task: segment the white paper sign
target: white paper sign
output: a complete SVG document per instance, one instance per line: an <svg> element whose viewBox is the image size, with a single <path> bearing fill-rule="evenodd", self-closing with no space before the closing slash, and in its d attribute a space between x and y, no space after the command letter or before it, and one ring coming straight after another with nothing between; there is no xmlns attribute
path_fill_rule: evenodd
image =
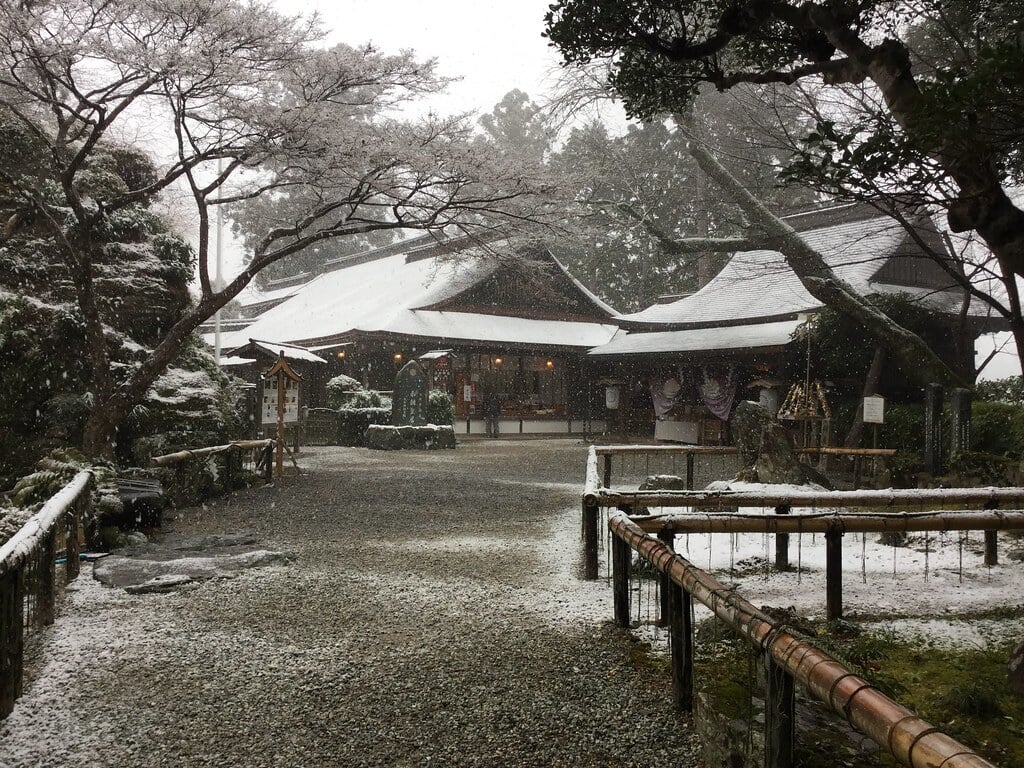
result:
<svg viewBox="0 0 1024 768"><path fill-rule="evenodd" d="M863 423L884 424L884 408L885 398L878 396L870 396L863 399Z"/></svg>
<svg viewBox="0 0 1024 768"><path fill-rule="evenodd" d="M469 403L472 399L472 386L467 384L468 385L464 385L463 392L463 401Z"/></svg>
<svg viewBox="0 0 1024 768"><path fill-rule="evenodd" d="M620 388L616 384L611 386L607 386L605 394L606 396L605 404L607 409L614 410L619 409Z"/></svg>
<svg viewBox="0 0 1024 768"><path fill-rule="evenodd" d="M262 404L262 424L277 424L277 407L278 399L277 384L276 379L264 381ZM299 419L299 386L297 382L293 382L290 378L285 377L284 388L284 423L296 423Z"/></svg>

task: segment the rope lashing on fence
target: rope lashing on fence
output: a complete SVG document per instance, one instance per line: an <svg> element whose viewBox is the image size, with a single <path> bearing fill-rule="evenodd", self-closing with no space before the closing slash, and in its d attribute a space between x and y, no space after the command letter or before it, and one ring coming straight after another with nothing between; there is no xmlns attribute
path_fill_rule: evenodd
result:
<svg viewBox="0 0 1024 768"><path fill-rule="evenodd" d="M176 452L155 457L151 459L151 463L156 466L168 466L204 456L235 450L260 449L272 444L273 440L266 439L262 440L241 440L222 445L196 449L187 449Z"/></svg>
<svg viewBox="0 0 1024 768"><path fill-rule="evenodd" d="M778 666L807 688L812 695L892 754L896 759L913 768L991 768L995 766L880 692L866 680L853 673L838 661L806 640L797 636L747 601L649 535L622 512L610 515L609 527L614 534L693 597L712 610L715 615L754 645L763 649Z"/></svg>

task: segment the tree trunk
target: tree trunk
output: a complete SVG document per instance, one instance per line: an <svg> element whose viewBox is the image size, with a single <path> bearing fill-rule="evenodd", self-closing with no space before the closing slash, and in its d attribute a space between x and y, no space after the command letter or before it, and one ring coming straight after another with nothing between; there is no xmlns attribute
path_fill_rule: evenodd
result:
<svg viewBox="0 0 1024 768"><path fill-rule="evenodd" d="M844 441L844 446L850 448L860 447L864 428L863 415L863 398L878 394L879 388L879 383L884 364L885 354L884 348L876 345L871 363L864 384L861 401L857 407L853 423Z"/></svg>
<svg viewBox="0 0 1024 768"><path fill-rule="evenodd" d="M860 323L888 352L923 383L933 382L963 386L964 382L915 334L902 327L859 295L846 283L838 278L819 252L808 246L795 230L773 214L751 193L697 140L690 140L690 151L702 169L734 199L753 224L774 240L772 246L783 254L787 263L810 294L824 304ZM679 118L680 127L685 125L684 118Z"/></svg>
<svg viewBox="0 0 1024 768"><path fill-rule="evenodd" d="M831 44L855 62L880 91L893 117L906 132L920 141L959 187L959 199L949 206L947 217L952 231L959 232L973 230L978 232L1005 272L1024 276L1024 212L1012 202L1003 188L994 162L995 152L979 137L935 140L931 124L935 118L923 106L923 96L912 71L910 53L903 43L890 39L877 46L870 46L827 6L809 6L809 18L826 36Z"/></svg>

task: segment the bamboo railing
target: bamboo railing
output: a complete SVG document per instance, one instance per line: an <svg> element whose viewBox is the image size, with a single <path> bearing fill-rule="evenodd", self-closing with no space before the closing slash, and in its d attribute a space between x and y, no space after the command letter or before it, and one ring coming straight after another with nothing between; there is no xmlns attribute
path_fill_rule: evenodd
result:
<svg viewBox="0 0 1024 768"><path fill-rule="evenodd" d="M264 450L273 446L275 440L269 439L261 440L245 440L235 441L222 445L196 449L188 449L151 458L151 463L155 466L170 466L194 459L218 454L258 449Z"/></svg>
<svg viewBox="0 0 1024 768"><path fill-rule="evenodd" d="M222 445L180 451L151 458L151 464L159 468L177 467L179 481L187 463L197 459L208 459L217 455L223 458L222 471L226 488L232 486L235 476L241 472L244 462L244 457L249 456L254 471L261 472L265 481L269 483L273 481L273 453L275 442L273 439L241 440Z"/></svg>
<svg viewBox="0 0 1024 768"><path fill-rule="evenodd" d="M763 654L768 673L765 700L765 763L768 768L792 768L795 742L794 682L800 682L812 696L872 739L904 765L919 768L996 768L993 764L888 697L813 644L797 636L724 585L671 550L668 546L652 537L624 513L616 512L608 519L613 538L615 617L618 625L629 627L629 589L630 549L636 551L666 577L670 585L668 602L675 701L687 710L693 707L693 628L691 622L691 599L696 599Z"/></svg>
<svg viewBox="0 0 1024 768"><path fill-rule="evenodd" d="M612 457L684 456L685 460L685 479L687 489L693 490L694 468L694 459L698 456L729 456L737 454L737 448L733 446L661 445L604 445L591 448L596 456L602 456L603 470L603 486L612 487ZM892 449L870 449L820 446L794 449L798 455L817 457L845 457L854 459L854 485L856 486L861 473L861 462L865 459L875 460L894 456L896 451Z"/></svg>
<svg viewBox="0 0 1024 768"><path fill-rule="evenodd" d="M64 558L64 584L78 576L82 521L91 502L92 472L82 471L54 496L9 540L0 549L0 719L9 715L22 691L25 636L54 622L57 591L65 586L57 583L57 559Z"/></svg>
<svg viewBox="0 0 1024 768"><path fill-rule="evenodd" d="M592 447L588 455L587 478L582 498L582 514L585 578L598 578L598 528L601 508L618 508L628 512L658 508L689 508L685 523L682 516L647 516L639 524L667 539L675 532L712 533L731 525L734 533L744 529L776 535L776 568L789 568L789 533L816 532L800 525L815 517L832 521L815 523L826 535L829 582L828 618L841 617L841 536L846 531L933 530L983 530L985 539L984 562L989 566L998 564L998 530L1021 529L1019 515L997 512L997 508L1024 508L1024 488L1010 487L860 490L851 491L797 490L682 491L613 489L608 486L609 464L605 462L603 484L598 482L597 457L603 450L605 459L622 451L649 450L657 446ZM774 509L776 514L738 516L726 524L721 515L712 515L706 510L732 510L741 508ZM921 511L960 510L967 508L990 511L988 515L963 513L941 517L919 517ZM848 511L791 516L792 508L814 507ZM864 516L863 509L901 510L903 515ZM703 447L671 447L666 448L676 451ZM784 516L800 522L781 522ZM688 486L692 486L692 473L688 473ZM951 528L954 519L959 527Z"/></svg>

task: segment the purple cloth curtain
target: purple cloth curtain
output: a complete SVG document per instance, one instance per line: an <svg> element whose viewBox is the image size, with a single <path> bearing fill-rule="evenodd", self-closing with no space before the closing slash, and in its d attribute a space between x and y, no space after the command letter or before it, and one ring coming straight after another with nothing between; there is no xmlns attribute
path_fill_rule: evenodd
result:
<svg viewBox="0 0 1024 768"><path fill-rule="evenodd" d="M698 383L698 390L704 402L713 415L724 421L729 419L737 387L737 374L735 365L730 364L726 366L702 366Z"/></svg>
<svg viewBox="0 0 1024 768"><path fill-rule="evenodd" d="M670 377L666 379L651 379L650 384L650 390L656 416L658 420L664 419L681 397L684 390L676 378Z"/></svg>

